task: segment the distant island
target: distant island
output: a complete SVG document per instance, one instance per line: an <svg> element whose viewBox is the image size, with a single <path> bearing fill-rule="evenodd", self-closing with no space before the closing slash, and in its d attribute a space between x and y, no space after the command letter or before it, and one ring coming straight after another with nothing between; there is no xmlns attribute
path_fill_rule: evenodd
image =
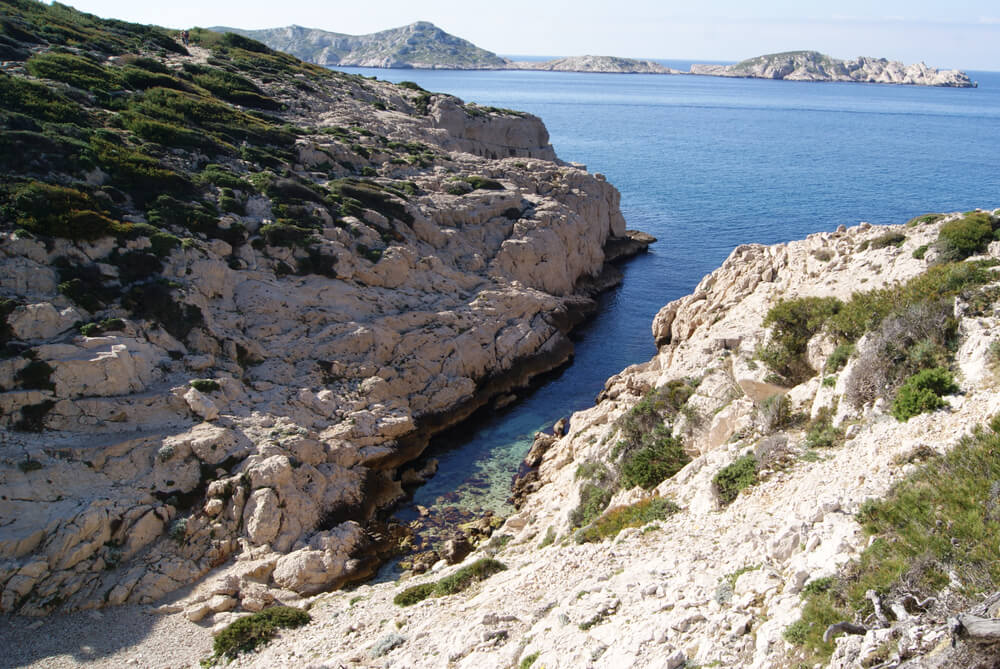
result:
<svg viewBox="0 0 1000 669"><path fill-rule="evenodd" d="M978 86L965 73L957 70L939 70L921 63L910 65L881 58L860 57L846 62L814 51L794 51L758 56L733 65L696 64L687 72L670 68L653 61L594 55L559 58L547 61L512 61L446 32L429 22L420 21L403 27L357 36L292 25L281 28L246 30L229 27L214 27L209 29L218 32L231 32L260 41L273 49L286 52L303 60L328 67L348 66L404 69L523 70L634 74L679 74L806 81L837 81L969 88Z"/></svg>
<svg viewBox="0 0 1000 669"><path fill-rule="evenodd" d="M691 74L732 77L776 79L803 81L834 81L889 84L902 84L968 88L977 86L965 73L957 70L938 70L922 63L907 65L897 61L864 57L846 61L836 59L815 51L793 51L755 57L733 65L691 65Z"/></svg>

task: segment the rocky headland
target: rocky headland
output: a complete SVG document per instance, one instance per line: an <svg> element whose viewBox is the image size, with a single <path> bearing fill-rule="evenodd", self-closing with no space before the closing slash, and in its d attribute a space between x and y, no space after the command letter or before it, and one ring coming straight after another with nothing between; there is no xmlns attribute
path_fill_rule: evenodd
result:
<svg viewBox="0 0 1000 669"><path fill-rule="evenodd" d="M733 65L711 65L695 64L691 66L690 74L729 77L776 79L795 81L828 81L969 88L977 86L965 73L958 70L940 70L921 63L907 65L898 61L891 61L884 58L861 57L850 60L839 60L815 51L793 51L760 56L742 61Z"/></svg>
<svg viewBox="0 0 1000 669"><path fill-rule="evenodd" d="M530 61L518 61L509 63L504 69L534 70L546 71L610 73L627 74L681 74L682 72L665 66L653 61L605 56L596 56L589 55L585 56L559 58L547 61L536 62Z"/></svg>
<svg viewBox="0 0 1000 669"><path fill-rule="evenodd" d="M642 251L651 239L626 232L617 191L600 176L557 160L542 121L530 115L468 105L452 97L330 72L236 35L192 30L189 46L161 29L102 20L58 5L25 2L5 18L2 129L2 183L0 419L0 611L29 615L153 601L212 572L231 584L227 596L186 615L193 620L310 596L371 575L381 556L397 550L404 528L386 528L376 516L433 471L407 469L432 434L570 359L574 348L566 334L596 308L592 295L620 279L604 250Z"/></svg>

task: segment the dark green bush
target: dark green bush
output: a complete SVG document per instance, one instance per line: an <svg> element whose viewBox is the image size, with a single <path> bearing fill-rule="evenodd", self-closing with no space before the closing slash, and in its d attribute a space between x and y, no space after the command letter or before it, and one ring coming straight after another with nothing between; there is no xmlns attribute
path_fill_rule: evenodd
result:
<svg viewBox="0 0 1000 669"><path fill-rule="evenodd" d="M603 512L612 496L612 491L606 487L589 481L580 488L580 501L570 514L569 519L573 526L579 527L589 523Z"/></svg>
<svg viewBox="0 0 1000 669"><path fill-rule="evenodd" d="M661 425L653 428L652 435L643 440L646 445L632 451L622 458L621 465L622 482L626 488L638 486L648 490L675 474L689 462L690 458L684 449L682 441L671 436L670 431Z"/></svg>
<svg viewBox="0 0 1000 669"><path fill-rule="evenodd" d="M284 223L274 223L265 225L260 228L260 233L268 245L279 247L308 246L315 241L314 230Z"/></svg>
<svg viewBox="0 0 1000 669"><path fill-rule="evenodd" d="M961 260L977 253L984 251L988 243L993 240L994 234L992 217L987 212L970 212L960 219L952 220L940 226L937 247L942 261L954 261Z"/></svg>
<svg viewBox="0 0 1000 669"><path fill-rule="evenodd" d="M898 247L904 243L906 239L905 235L898 232L889 232L871 240L870 244L870 248L875 249L881 249L889 246Z"/></svg>
<svg viewBox="0 0 1000 669"><path fill-rule="evenodd" d="M843 442L844 434L842 429L833 426L829 413L822 413L810 426L806 433L805 440L805 445L809 448L822 448L835 446Z"/></svg>
<svg viewBox="0 0 1000 669"><path fill-rule="evenodd" d="M623 529L630 527L639 527L658 520L662 520L681 509L675 503L668 499L659 497L654 497L642 500L632 505L614 508L605 513L575 534L574 539L577 543L596 542L607 538L616 536Z"/></svg>
<svg viewBox="0 0 1000 669"><path fill-rule="evenodd" d="M178 90L190 90L190 86L185 82L173 76L167 72L162 72L158 70L153 71L144 68L125 66L116 73L120 81L129 88L141 91L156 87L171 88Z"/></svg>
<svg viewBox="0 0 1000 669"><path fill-rule="evenodd" d="M93 240L121 231L121 224L110 219L103 210L88 194L72 188L36 181L31 181L16 188L13 193L7 211L17 225L39 235L79 240Z"/></svg>
<svg viewBox="0 0 1000 669"><path fill-rule="evenodd" d="M740 492L758 482L757 460L751 453L739 458L732 463L719 470L713 478L713 483L721 504L725 506L734 501Z"/></svg>
<svg viewBox="0 0 1000 669"><path fill-rule="evenodd" d="M771 328L771 336L769 342L759 353L759 357L773 371L785 378L788 383L795 385L816 373L809 367L804 358L809 339L823 328L827 321L843 307L843 303L835 298L824 298L808 297L786 300L782 300L769 310L763 322L764 327Z"/></svg>
<svg viewBox="0 0 1000 669"><path fill-rule="evenodd" d="M217 391L221 388L220 383L212 379L194 379L189 381L189 385L200 392L207 393Z"/></svg>
<svg viewBox="0 0 1000 669"><path fill-rule="evenodd" d="M855 350L855 345L852 343L839 344L830 355L827 360L825 366L825 372L832 373L838 371L844 367Z"/></svg>
<svg viewBox="0 0 1000 669"><path fill-rule="evenodd" d="M959 391L952 374L945 367L936 367L929 369L923 369L907 379L899 389L891 409L892 415L902 422L918 414L934 410L941 407L945 404L941 396Z"/></svg>
<svg viewBox="0 0 1000 669"><path fill-rule="evenodd" d="M310 615L302 610L286 606L275 606L235 621L220 632L214 639L212 661L224 658L231 660L236 658L240 653L252 651L258 647L267 643L276 636L279 629L286 628L297 628L307 624L311 621Z"/></svg>
<svg viewBox="0 0 1000 669"><path fill-rule="evenodd" d="M83 125L88 125L90 121L89 114L82 106L49 87L39 83L0 73L0 110L8 112L18 112L36 120Z"/></svg>
<svg viewBox="0 0 1000 669"><path fill-rule="evenodd" d="M61 53L50 51L37 54L27 61L25 66L29 73L36 77L50 79L63 82L72 86L97 93L105 93L117 87L116 79L112 72L88 59L69 53Z"/></svg>
<svg viewBox="0 0 1000 669"><path fill-rule="evenodd" d="M473 187L473 189L490 190L504 190L504 186L499 181L481 176L472 175L464 178L464 181Z"/></svg>
<svg viewBox="0 0 1000 669"><path fill-rule="evenodd" d="M923 260L929 247L928 244L923 244L917 248L913 251L912 256L914 259Z"/></svg>
<svg viewBox="0 0 1000 669"><path fill-rule="evenodd" d="M483 581L495 574L507 569L506 565L492 558L482 558L433 583L429 583L411 587L397 594L394 598L394 603L400 606L409 606L429 597L440 597L458 593L465 590L475 583Z"/></svg>
<svg viewBox="0 0 1000 669"><path fill-rule="evenodd" d="M912 218L906 223L906 227L913 227L933 223L938 221L944 217L942 214L927 214Z"/></svg>
<svg viewBox="0 0 1000 669"><path fill-rule="evenodd" d="M403 607L410 606L426 599L432 596L435 588L435 582L427 583L410 587L395 595L393 600L394 604Z"/></svg>

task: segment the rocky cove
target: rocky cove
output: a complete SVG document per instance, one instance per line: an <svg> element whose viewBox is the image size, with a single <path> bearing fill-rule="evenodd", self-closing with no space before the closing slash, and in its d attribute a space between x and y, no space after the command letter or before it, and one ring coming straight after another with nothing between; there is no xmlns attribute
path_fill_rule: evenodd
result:
<svg viewBox="0 0 1000 669"><path fill-rule="evenodd" d="M6 111L4 140L45 149L7 167L19 175L4 196L4 341L3 602L18 613L3 630L10 663L189 666L208 655L212 635L279 603L309 611L313 622L234 662L259 666L784 666L798 661L837 666L971 666L985 658L946 621L980 601L964 564L948 565L954 575L928 593L917 578L904 584L922 596L907 611L898 585L880 594L892 616L835 611L858 626L822 661L805 653L824 619L803 619L812 597L841 592L841 568L863 558L873 538L861 520L895 485L962 448L961 436L995 416L993 233L997 211L921 217L906 225L845 227L784 245L741 245L687 297L669 303L652 323L658 354L609 378L597 403L535 441L514 514L454 567L440 560L398 582L334 588L369 574L377 554L403 538L369 518L433 470L409 466L430 434L569 355L566 333L592 306L593 292L612 280L604 265L625 235L615 188L556 158L540 121L519 113L473 105L417 88L318 72L245 41L194 35L194 45L138 67L184 95L116 87L137 105L115 110L101 94L47 84L86 111L82 158L60 124L10 132L25 120ZM964 291L936 282L947 307L911 304L922 321L948 324L947 352L921 342L919 361L941 361L957 376L936 411L897 421L890 386L877 397L858 395L889 337L875 321L847 352L830 314L847 309L855 292L880 295L944 267ZM196 116L208 146L162 152L145 138L170 120L144 100L219 102L205 93L236 61L253 63L240 99L282 106L280 115L235 116L223 130ZM127 187L125 164L149 166L127 148L199 186L168 203ZM771 313L786 301L817 312L812 325L788 338ZM4 91L46 80L44 68L26 59L5 65ZM140 81L129 53L110 53L98 71L116 81ZM65 197L92 216L48 216L32 206L39 189L54 203ZM968 258L952 266L946 231L972 232ZM38 650L76 624L83 620L79 649ZM120 640L115 627L128 617L142 621L143 633ZM957 549L969 540L942 520L944 540ZM656 468L635 468L635 455L647 452ZM86 123L119 118L88 136ZM893 314L891 336L908 331ZM912 301L916 290L887 295Z"/></svg>

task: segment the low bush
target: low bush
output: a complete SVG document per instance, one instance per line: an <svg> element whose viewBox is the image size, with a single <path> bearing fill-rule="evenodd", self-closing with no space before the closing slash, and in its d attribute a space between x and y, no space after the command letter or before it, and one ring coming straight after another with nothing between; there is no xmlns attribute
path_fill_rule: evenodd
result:
<svg viewBox="0 0 1000 669"><path fill-rule="evenodd" d="M988 243L994 239L994 222L991 215L985 212L970 212L960 219L953 220L943 224L939 230L939 235L936 243L940 260L945 261L954 261L961 260L977 253L984 251Z"/></svg>
<svg viewBox="0 0 1000 669"><path fill-rule="evenodd" d="M189 381L189 385L196 390L203 393L207 393L217 391L221 388L220 383L212 379L194 379Z"/></svg>
<svg viewBox="0 0 1000 669"><path fill-rule="evenodd" d="M915 259L921 260L925 258L926 253L929 248L929 244L923 244L915 249L912 254L912 257Z"/></svg>
<svg viewBox="0 0 1000 669"><path fill-rule="evenodd" d="M100 65L86 58L74 54L49 51L35 55L26 62L25 66L29 73L36 77L50 79L63 82L75 87L97 93L105 93L112 89L117 88L117 81L113 73Z"/></svg>
<svg viewBox="0 0 1000 669"><path fill-rule="evenodd" d="M394 597L394 603L400 606L409 606L429 597L440 597L458 593L467 589L474 584L486 580L491 576L508 569L503 563L491 558L482 558L433 583L428 583L405 589Z"/></svg>
<svg viewBox="0 0 1000 669"><path fill-rule="evenodd" d="M260 228L260 233L268 245L278 247L309 246L315 241L315 231L309 228L305 228L290 224L279 222L265 225Z"/></svg>
<svg viewBox="0 0 1000 669"><path fill-rule="evenodd" d="M720 502L724 507L734 501L741 491L757 483L758 479L758 462L752 454L748 454L739 458L732 463L719 470L713 478L713 484Z"/></svg>
<svg viewBox="0 0 1000 669"><path fill-rule="evenodd" d="M680 510L678 506L669 499L658 497L649 498L628 506L617 507L608 511L580 530L574 536L574 540L578 543L598 542L606 538L617 536L620 531L628 527L639 527L655 521L664 519Z"/></svg>
<svg viewBox="0 0 1000 669"><path fill-rule="evenodd" d="M959 390L952 374L945 367L936 367L928 369L924 369L906 379L900 388L893 402L891 410L892 415L903 423L913 416L940 408L946 403L941 399L943 395L954 393Z"/></svg>
<svg viewBox="0 0 1000 669"><path fill-rule="evenodd" d="M236 658L240 653L249 652L267 643L276 636L279 629L286 628L298 628L311 622L311 615L299 609L286 606L275 606L234 621L219 633L213 641L213 655L208 662L213 663L224 658L230 661Z"/></svg>
<svg viewBox="0 0 1000 669"><path fill-rule="evenodd" d="M898 247L902 245L905 241L907 237L903 234L898 232L889 232L870 240L870 249L881 249L889 246Z"/></svg>
<svg viewBox="0 0 1000 669"><path fill-rule="evenodd" d="M834 426L829 412L822 412L812 423L806 433L805 438L805 445L809 448L822 448L835 446L841 443L844 438L844 432L839 428Z"/></svg>
<svg viewBox="0 0 1000 669"><path fill-rule="evenodd" d="M662 425L658 425L643 440L643 446L630 452L623 457L620 465L623 486L627 488L638 486L650 490L664 480L674 475L689 462L690 458L684 449L681 440L671 436L670 431Z"/></svg>
<svg viewBox="0 0 1000 669"><path fill-rule="evenodd" d="M464 181L470 185L475 190L503 190L504 186L499 181L492 179L476 175L464 177Z"/></svg>
<svg viewBox="0 0 1000 669"><path fill-rule="evenodd" d="M915 226L928 224L936 222L945 217L941 214L927 214L912 218L906 223L906 227L915 227Z"/></svg>
<svg viewBox="0 0 1000 669"><path fill-rule="evenodd" d="M783 377L790 385L795 385L811 376L815 373L805 360L806 347L810 338L821 331L829 318L839 311L843 304L835 298L824 298L808 297L780 301L768 311L763 322L764 327L771 329L771 336L767 344L759 353L759 357L770 369Z"/></svg>
<svg viewBox="0 0 1000 669"><path fill-rule="evenodd" d="M597 483L589 482L583 485L580 490L580 500L578 504L570 513L569 520L573 526L578 527L588 524L603 512L612 496L612 492L610 488Z"/></svg>
<svg viewBox="0 0 1000 669"><path fill-rule="evenodd" d="M839 344L829 356L825 364L825 371L829 373L833 373L838 371L844 367L855 350L855 345L852 343Z"/></svg>

